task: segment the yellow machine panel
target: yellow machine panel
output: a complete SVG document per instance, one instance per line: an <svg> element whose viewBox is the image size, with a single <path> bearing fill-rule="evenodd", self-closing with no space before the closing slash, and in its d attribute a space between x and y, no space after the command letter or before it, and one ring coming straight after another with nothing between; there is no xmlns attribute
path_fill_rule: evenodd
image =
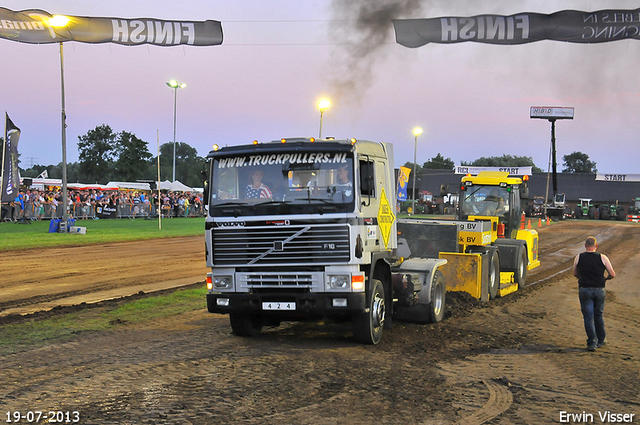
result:
<svg viewBox="0 0 640 425"><path fill-rule="evenodd" d="M504 296L517 291L518 285L514 281L514 272L500 272L500 288L498 293L500 297Z"/></svg>
<svg viewBox="0 0 640 425"><path fill-rule="evenodd" d="M474 298L488 301L488 299L482 299L484 294L488 293L487 289L481 287L487 283L483 283L482 274L482 254L455 253L441 252L439 258L448 260L447 264L440 268L444 276L446 284L447 291L462 291L471 294Z"/></svg>
<svg viewBox="0 0 640 425"><path fill-rule="evenodd" d="M491 236L496 232L492 232L492 228L497 226L497 218L492 218L492 220L488 220L487 217L482 217L470 216L468 222L459 222L458 240L459 244L465 246L469 245L476 246L482 246L491 244L495 238Z"/></svg>
<svg viewBox="0 0 640 425"><path fill-rule="evenodd" d="M517 233L517 239L525 241L528 247L528 259L527 270L530 270L540 266L540 262L538 252L539 244L538 246L539 235L536 230L528 229L520 229Z"/></svg>

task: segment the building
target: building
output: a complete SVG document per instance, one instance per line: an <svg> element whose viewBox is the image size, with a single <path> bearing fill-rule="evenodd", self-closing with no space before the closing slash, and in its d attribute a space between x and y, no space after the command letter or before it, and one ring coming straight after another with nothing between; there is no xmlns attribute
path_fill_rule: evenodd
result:
<svg viewBox="0 0 640 425"><path fill-rule="evenodd" d="M633 198L640 197L640 181L631 181L634 179L620 179L596 180L597 174L569 173L557 173L557 185L558 193L565 193L565 203L574 211L576 206L580 204L580 198L590 198L595 206L619 203L627 212ZM442 203L441 188L450 193L458 192L462 174L455 174L453 170L434 170L426 169L416 176L416 187L418 191L429 191ZM529 202L536 196L546 197L548 180L548 200L553 199L553 174L543 173L533 173L529 177ZM409 197L411 197L413 181L410 177L408 189Z"/></svg>

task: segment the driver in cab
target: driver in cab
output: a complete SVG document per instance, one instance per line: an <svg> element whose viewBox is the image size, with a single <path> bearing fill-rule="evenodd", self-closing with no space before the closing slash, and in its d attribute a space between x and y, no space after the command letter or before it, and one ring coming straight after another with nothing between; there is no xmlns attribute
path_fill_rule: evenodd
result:
<svg viewBox="0 0 640 425"><path fill-rule="evenodd" d="M353 185L349 177L349 168L347 164L343 164L338 167L336 172L337 178L337 182L335 185L336 190L342 192L345 197L349 198L353 196Z"/></svg>
<svg viewBox="0 0 640 425"><path fill-rule="evenodd" d="M487 202L487 206L485 212L488 215L492 215L501 216L508 212L508 202L509 201L505 202L505 194L503 190L498 188L493 188L490 193L490 195L485 198L485 202Z"/></svg>

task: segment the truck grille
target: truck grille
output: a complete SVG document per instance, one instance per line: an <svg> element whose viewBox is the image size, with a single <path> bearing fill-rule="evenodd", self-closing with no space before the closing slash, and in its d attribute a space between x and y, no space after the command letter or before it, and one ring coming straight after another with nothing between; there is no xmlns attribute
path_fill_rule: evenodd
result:
<svg viewBox="0 0 640 425"><path fill-rule="evenodd" d="M246 227L216 228L212 229L213 249L213 261L216 266L267 265L348 263L350 259L349 242L349 228L345 225L328 225L324 226L312 226Z"/></svg>
<svg viewBox="0 0 640 425"><path fill-rule="evenodd" d="M319 272L311 273L282 272L280 273L237 273L238 284L240 288L320 288L323 284L322 278L323 274Z"/></svg>

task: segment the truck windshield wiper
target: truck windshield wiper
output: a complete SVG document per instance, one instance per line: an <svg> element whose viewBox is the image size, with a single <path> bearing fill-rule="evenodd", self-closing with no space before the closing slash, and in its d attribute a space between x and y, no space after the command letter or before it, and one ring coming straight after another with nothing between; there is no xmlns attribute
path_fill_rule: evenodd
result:
<svg viewBox="0 0 640 425"><path fill-rule="evenodd" d="M241 206L245 206L249 204L247 202L227 201L228 202L224 202L213 205L211 206L216 207Z"/></svg>
<svg viewBox="0 0 640 425"><path fill-rule="evenodd" d="M319 201L325 204L329 204L332 205L335 203L331 201L323 198L309 197L307 198L298 198L298 200L303 201L309 201L310 204L312 200L313 201Z"/></svg>
<svg viewBox="0 0 640 425"><path fill-rule="evenodd" d="M266 205L281 205L290 204L293 202L290 200L286 200L280 201L271 199L263 202L261 202L254 204L255 206Z"/></svg>

